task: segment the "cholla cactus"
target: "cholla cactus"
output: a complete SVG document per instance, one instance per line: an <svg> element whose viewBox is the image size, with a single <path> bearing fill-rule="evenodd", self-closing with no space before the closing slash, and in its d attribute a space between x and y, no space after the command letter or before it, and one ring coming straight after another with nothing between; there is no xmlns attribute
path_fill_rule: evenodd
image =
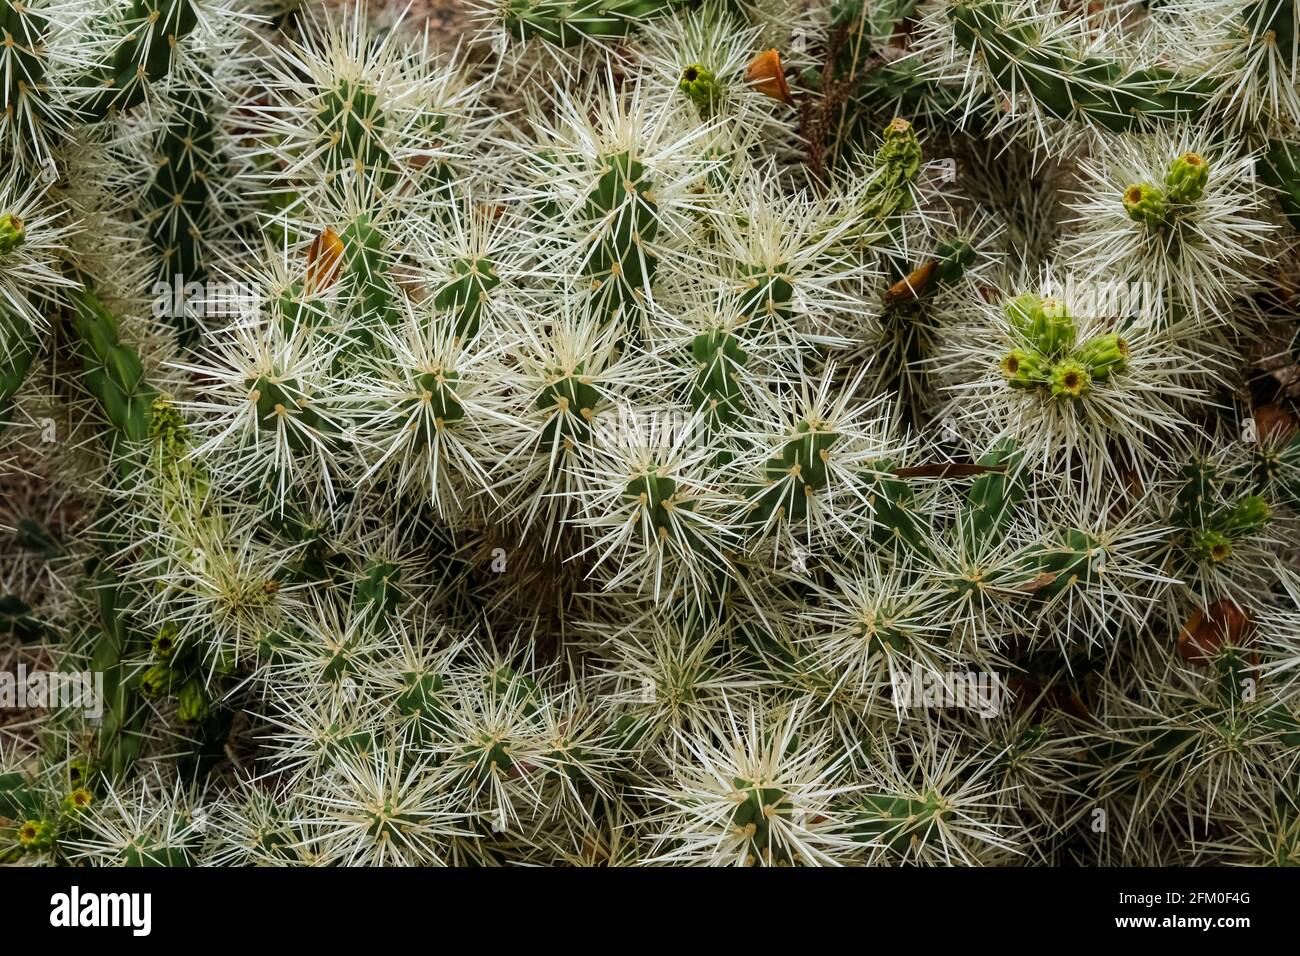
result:
<svg viewBox="0 0 1300 956"><path fill-rule="evenodd" d="M837 3L514 0L478 5L472 42L449 45L410 19L378 27L365 3L221 6L205 0L0 0L0 668L84 673L94 698L0 714L0 863L120 865L1021 865L1296 861L1300 746L1300 421L1294 248L1300 223L1300 108L1294 3L1185 0L1116 10L1015 0Z"/></svg>

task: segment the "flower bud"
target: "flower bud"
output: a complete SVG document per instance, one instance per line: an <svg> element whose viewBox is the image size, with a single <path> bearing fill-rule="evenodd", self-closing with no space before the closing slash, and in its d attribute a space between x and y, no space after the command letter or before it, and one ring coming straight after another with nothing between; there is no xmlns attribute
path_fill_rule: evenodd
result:
<svg viewBox="0 0 1300 956"><path fill-rule="evenodd" d="M1248 495L1239 500L1228 512L1220 525L1221 530L1226 534L1234 537L1253 533L1262 529L1271 518L1271 508L1262 497L1255 495Z"/></svg>
<svg viewBox="0 0 1300 956"><path fill-rule="evenodd" d="M208 705L202 684L197 678L192 678L181 689L177 697L177 715L180 720L186 722L195 722L203 720L208 714Z"/></svg>
<svg viewBox="0 0 1300 956"><path fill-rule="evenodd" d="M1218 531L1204 530L1195 533L1191 543L1191 551L1198 560L1211 562L1217 564L1226 560L1231 556L1233 549L1232 544L1228 536Z"/></svg>
<svg viewBox="0 0 1300 956"><path fill-rule="evenodd" d="M1054 397L1077 399L1087 392L1091 383L1091 377L1086 367L1079 362L1072 359L1068 359L1057 362L1051 369L1050 378L1051 391Z"/></svg>
<svg viewBox="0 0 1300 956"><path fill-rule="evenodd" d="M713 73L701 65L693 64L683 70L678 86L693 102L702 116L706 116L712 113L713 105L720 91Z"/></svg>
<svg viewBox="0 0 1300 956"><path fill-rule="evenodd" d="M330 287L336 279L341 269L345 248L341 237L331 228L327 227L311 243L308 253L308 265L305 290L308 295L314 295Z"/></svg>
<svg viewBox="0 0 1300 956"><path fill-rule="evenodd" d="M999 366L1009 386L1015 388L1028 389L1047 384L1048 380L1046 365L1041 355L1034 351L1018 348L1014 348L1004 357Z"/></svg>
<svg viewBox="0 0 1300 956"><path fill-rule="evenodd" d="M936 248L935 256L939 263L937 277L942 282L954 282L976 261L976 253L970 243L963 239L955 239L941 244Z"/></svg>
<svg viewBox="0 0 1300 956"><path fill-rule="evenodd" d="M1092 379L1101 382L1106 381L1113 372L1122 372L1126 366L1130 353L1127 343L1116 333L1109 333L1092 338L1084 343L1077 355L1078 360L1086 366Z"/></svg>
<svg viewBox="0 0 1300 956"><path fill-rule="evenodd" d="M934 260L929 260L892 285L885 293L884 300L886 305L892 307L908 301L921 298L925 294L938 266L938 262Z"/></svg>
<svg viewBox="0 0 1300 956"><path fill-rule="evenodd" d="M165 662L170 660L175 650L175 639L177 635L177 628L171 624L165 624L152 639L152 648L155 659L161 662Z"/></svg>
<svg viewBox="0 0 1300 956"><path fill-rule="evenodd" d="M1254 624L1248 615L1234 602L1228 599L1220 599L1210 604L1203 610L1197 610L1181 629L1178 639L1178 650L1183 659L1192 664L1204 664L1213 660L1226 648L1246 646L1251 640L1254 632Z"/></svg>
<svg viewBox="0 0 1300 956"><path fill-rule="evenodd" d="M167 664L154 664L139 679L139 689L146 698L155 698L163 696L170 691L171 681L171 671Z"/></svg>
<svg viewBox="0 0 1300 956"><path fill-rule="evenodd" d="M49 848L55 842L55 829L53 823L44 820L28 819L20 826L18 832L19 843L24 849L37 850Z"/></svg>
<svg viewBox="0 0 1300 956"><path fill-rule="evenodd" d="M148 429L150 439L153 443L159 457L159 462L167 468L174 469L181 465L189 449L189 430L182 415L167 395L160 395L151 403Z"/></svg>
<svg viewBox="0 0 1300 956"><path fill-rule="evenodd" d="M1168 203L1162 190L1148 183L1129 185L1123 196L1123 204L1131 219L1144 224L1150 229L1158 229L1165 225L1168 217Z"/></svg>
<svg viewBox="0 0 1300 956"><path fill-rule="evenodd" d="M885 126L883 133L883 142L876 154L877 165L886 165L898 172L902 178L910 181L915 179L920 169L922 157L922 150L914 128L907 119L896 117Z"/></svg>
<svg viewBox="0 0 1300 956"><path fill-rule="evenodd" d="M23 243L26 236L24 224L20 218L11 213L0 215L0 255L7 255Z"/></svg>
<svg viewBox="0 0 1300 956"><path fill-rule="evenodd" d="M1004 312L1012 328L1021 333L1026 337L1030 337L1030 330L1036 317L1042 314L1042 297L1032 293L1025 293L1008 300L1004 305Z"/></svg>
<svg viewBox="0 0 1300 956"><path fill-rule="evenodd" d="M79 786L89 779L91 773L90 762L83 758L74 758L68 762L67 766L69 779L72 784Z"/></svg>
<svg viewBox="0 0 1300 956"><path fill-rule="evenodd" d="M1076 333L1072 317L1065 302L1055 298L1045 298L1042 302L1042 313L1043 323L1035 336L1035 343L1044 354L1049 356L1058 355L1070 349L1074 344Z"/></svg>
<svg viewBox="0 0 1300 956"><path fill-rule="evenodd" d="M1064 302L1054 298L1046 298L1030 293L1017 296L1005 303L1004 312L1013 328L1046 358L1055 358L1068 350L1073 344L1076 334L1072 318Z"/></svg>
<svg viewBox="0 0 1300 956"><path fill-rule="evenodd" d="M1195 152L1189 152L1173 161L1165 178L1166 196L1169 202L1180 204L1194 203L1203 196L1208 179L1208 166L1203 158Z"/></svg>
<svg viewBox="0 0 1300 956"><path fill-rule="evenodd" d="M89 808L93 801L93 797L89 790L82 787L78 787L65 796L62 802L63 811L67 814L77 814L83 812Z"/></svg>
<svg viewBox="0 0 1300 956"><path fill-rule="evenodd" d="M1284 445L1292 440L1300 431L1300 424L1293 415L1277 403L1256 407L1253 412L1253 416L1259 440L1267 444Z"/></svg>

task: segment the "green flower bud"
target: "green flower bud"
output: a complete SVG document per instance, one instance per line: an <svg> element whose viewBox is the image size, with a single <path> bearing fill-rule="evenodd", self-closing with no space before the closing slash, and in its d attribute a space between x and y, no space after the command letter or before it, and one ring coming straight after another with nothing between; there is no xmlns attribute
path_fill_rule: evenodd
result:
<svg viewBox="0 0 1300 956"><path fill-rule="evenodd" d="M26 850L39 850L46 849L53 845L56 831L53 822L33 819L28 819L21 826L18 831L19 844Z"/></svg>
<svg viewBox="0 0 1300 956"><path fill-rule="evenodd" d="M1208 180L1208 166L1203 158L1195 152L1189 152L1173 161L1165 178L1166 194L1170 202L1180 204L1193 203L1203 197Z"/></svg>
<svg viewBox="0 0 1300 956"><path fill-rule="evenodd" d="M1235 537L1260 531L1271 519L1271 509L1266 500L1256 494L1244 497L1231 507L1220 522L1215 522L1223 533Z"/></svg>
<svg viewBox="0 0 1300 956"><path fill-rule="evenodd" d="M149 423L149 434L151 440L159 451L163 464L174 467L189 450L189 430L182 415L168 396L160 395L152 402Z"/></svg>
<svg viewBox="0 0 1300 956"><path fill-rule="evenodd" d="M0 255L7 255L23 243L25 239L25 228L22 220L12 213L0 214Z"/></svg>
<svg viewBox="0 0 1300 956"><path fill-rule="evenodd" d="M209 710L204 688L198 679L191 679L180 690L177 700L177 715L181 721L194 722L200 721L207 717Z"/></svg>
<svg viewBox="0 0 1300 956"><path fill-rule="evenodd" d="M1004 305L1004 313L1013 329L1019 332L1026 337L1030 337L1030 330L1037 317L1041 316L1042 310L1042 297L1032 293L1025 293L1008 300Z"/></svg>
<svg viewBox="0 0 1300 956"><path fill-rule="evenodd" d="M1031 293L1017 296L1004 304L1004 311L1012 328L1022 336L1046 358L1055 358L1068 350L1073 344L1076 333L1072 317L1065 303L1061 300L1053 298L1046 299Z"/></svg>
<svg viewBox="0 0 1300 956"><path fill-rule="evenodd" d="M65 814L72 815L82 813L90 807L93 801L93 795L86 788L78 787L65 796L62 802L62 808Z"/></svg>
<svg viewBox="0 0 1300 956"><path fill-rule="evenodd" d="M68 775L72 785L79 786L90 777L90 765L84 758L74 758L68 762Z"/></svg>
<svg viewBox="0 0 1300 956"><path fill-rule="evenodd" d="M895 118L884 129L882 142L870 159L873 172L857 212L857 218L864 224L854 233L859 239L869 236L878 236L878 231L886 221L899 212L911 207L915 199L909 184L915 182L921 167L922 153L919 141L911 124L905 119Z"/></svg>
<svg viewBox="0 0 1300 956"><path fill-rule="evenodd" d="M683 70L678 86L693 102L702 116L710 115L720 91L715 78L711 71L699 64L693 64Z"/></svg>
<svg viewBox="0 0 1300 956"><path fill-rule="evenodd" d="M1065 302L1055 298L1045 298L1042 303L1043 324L1036 332L1034 340L1039 349L1044 355L1051 356L1058 355L1070 349L1074 344L1076 332L1072 317Z"/></svg>
<svg viewBox="0 0 1300 956"><path fill-rule="evenodd" d="M962 239L957 239L942 243L935 249L935 257L938 263L935 278L942 283L955 282L976 261L976 253L970 243Z"/></svg>
<svg viewBox="0 0 1300 956"><path fill-rule="evenodd" d="M1158 229L1166 224L1169 212L1167 200L1162 190L1148 183L1129 185L1123 196L1124 208L1132 219L1145 225L1150 229Z"/></svg>
<svg viewBox="0 0 1300 956"><path fill-rule="evenodd" d="M876 154L877 164L886 166L900 174L902 179L910 181L915 179L920 170L922 158L922 150L914 128L910 122L900 117L896 117L885 126L883 133L883 142Z"/></svg>
<svg viewBox="0 0 1300 956"><path fill-rule="evenodd" d="M150 667L139 679L139 688L146 698L156 698L165 695L170 692L172 677L170 667L166 664L160 663Z"/></svg>
<svg viewBox="0 0 1300 956"><path fill-rule="evenodd" d="M1008 384L1013 388L1028 389L1047 384L1048 380L1046 365L1042 356L1035 351L1015 348L1005 356L1000 364L1000 368Z"/></svg>
<svg viewBox="0 0 1300 956"><path fill-rule="evenodd" d="M1191 550L1197 559L1214 563L1220 563L1232 555L1233 548L1228 536L1218 531L1203 530L1195 533L1191 543Z"/></svg>
<svg viewBox="0 0 1300 956"><path fill-rule="evenodd" d="M170 660L174 652L175 638L177 634L177 629L174 625L168 624L162 627L152 640L152 650L156 661L165 662Z"/></svg>
<svg viewBox="0 0 1300 956"><path fill-rule="evenodd" d="M1051 368L1050 379L1051 390L1054 397L1077 399L1087 392L1091 383L1091 377L1086 367L1076 360L1067 359L1058 362Z"/></svg>
<svg viewBox="0 0 1300 956"><path fill-rule="evenodd" d="M1095 337L1084 343L1077 354L1078 360L1086 366L1092 379L1099 382L1107 380L1112 372L1122 372L1126 366L1130 353L1128 345L1117 333L1109 333Z"/></svg>

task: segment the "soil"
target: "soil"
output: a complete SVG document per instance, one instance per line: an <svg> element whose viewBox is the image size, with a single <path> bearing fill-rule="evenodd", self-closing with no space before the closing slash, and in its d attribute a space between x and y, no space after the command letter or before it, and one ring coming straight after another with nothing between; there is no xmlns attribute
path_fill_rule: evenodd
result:
<svg viewBox="0 0 1300 956"><path fill-rule="evenodd" d="M476 30L472 21L473 7L467 0L372 0L370 18L376 25L387 27L400 22L408 29L421 30L427 26L432 36L446 48L454 48L462 35L471 34ZM356 0L324 0L324 5L341 10Z"/></svg>

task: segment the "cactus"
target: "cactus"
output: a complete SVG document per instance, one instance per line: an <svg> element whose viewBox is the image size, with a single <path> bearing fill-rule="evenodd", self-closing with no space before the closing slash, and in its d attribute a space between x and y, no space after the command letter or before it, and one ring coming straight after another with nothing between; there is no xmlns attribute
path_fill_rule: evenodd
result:
<svg viewBox="0 0 1300 956"><path fill-rule="evenodd" d="M1300 229L1300 148L1294 144L1282 141L1275 141L1270 143L1264 160L1260 167L1261 175L1268 184L1279 191L1279 202L1284 213L1295 228Z"/></svg>
<svg viewBox="0 0 1300 956"><path fill-rule="evenodd" d="M437 308L448 311L452 317L455 337L472 339L479 334L484 303L492 292L502 281L492 261L486 258L458 259L453 264L455 279L448 282L436 292L434 302Z"/></svg>
<svg viewBox="0 0 1300 956"><path fill-rule="evenodd" d="M976 479L967 493L967 500L962 519L967 540L982 545L1000 538L1013 514L1013 510L1024 498L1026 489L1019 472L1023 459L1011 443L1005 443L980 459L977 464L994 469Z"/></svg>
<svg viewBox="0 0 1300 956"><path fill-rule="evenodd" d="M126 628L119 603L124 597L121 585L111 570L98 571L94 580L99 611L98 634L94 639L89 660L91 667L104 674L104 719L99 729L94 764L107 781L121 780L143 748L145 729L144 707L137 696L128 661L141 645L143 638Z"/></svg>
<svg viewBox="0 0 1300 956"><path fill-rule="evenodd" d="M111 110L126 111L144 101L149 85L165 80L189 36L199 24L199 9L194 0L133 0L122 13L120 23L113 23L111 28L122 31L102 63L80 80L87 93L79 107L91 119L103 119Z"/></svg>
<svg viewBox="0 0 1300 956"><path fill-rule="evenodd" d="M588 41L625 38L640 20L665 15L674 7L674 0L618 0L598 3L588 0L509 0L502 12L504 29L522 41L538 37L559 47L569 47Z"/></svg>
<svg viewBox="0 0 1300 956"><path fill-rule="evenodd" d="M1063 120L1085 119L1113 131L1126 131L1147 120L1195 122L1204 110L1211 84L1194 76L1185 76L1164 67L1131 65L1120 60L1097 56L1077 57L1066 41L1052 42L1035 23L1015 20L1015 5L996 0L957 0L948 9L954 38L965 50L979 55L994 84L1009 95L1028 96L1046 115Z"/></svg>
<svg viewBox="0 0 1300 956"><path fill-rule="evenodd" d="M648 244L654 242L658 231L657 207L653 196L654 184L643 164L628 153L600 157L600 174L589 195L585 209L586 216L602 233L589 258L584 271L593 289L611 312L616 314L635 307L653 283L658 263Z"/></svg>
<svg viewBox="0 0 1300 956"><path fill-rule="evenodd" d="M4 337L0 345L0 429L9 421L12 414L14 399L25 379L35 356L26 328L21 328L13 318L0 312L0 336Z"/></svg>
<svg viewBox="0 0 1300 956"><path fill-rule="evenodd" d="M1296 847L1300 601L1293 530L1300 511L1300 420L1293 393L1297 192L1294 4L1184 0L1123 11L1058 9L1030 0L777 4L651 0L502 0L474 13L483 42L458 47L355 2L251 9L204 0L0 0L0 155L0 656L34 667L103 676L102 714L64 702L0 722L0 863L28 865L1127 865L1286 862ZM236 311L173 307L218 301L233 289Z"/></svg>
<svg viewBox="0 0 1300 956"><path fill-rule="evenodd" d="M832 430L823 429L816 423L805 420L798 423L795 436L783 444L779 456L767 460L764 470L768 485L756 494L753 515L754 521L769 521L777 514L796 523L808 518L811 498L828 488L829 477L826 461L840 436Z"/></svg>
<svg viewBox="0 0 1300 956"><path fill-rule="evenodd" d="M73 295L75 311L71 321L80 341L85 387L94 396L110 428L108 439L110 454L125 478L134 469L139 459L137 449L148 440L150 416L157 393L147 382L138 354L120 340L117 320L90 290L80 290Z"/></svg>
<svg viewBox="0 0 1300 956"><path fill-rule="evenodd" d="M3 112L0 116L0 134L6 151L22 156L31 163L44 164L50 161L50 149L72 122L72 109L65 99L57 95L51 73L58 67L57 44L53 51L49 46L54 31L48 11L41 6L6 0L0 7L0 33L9 38L0 54L0 65L4 76Z"/></svg>
<svg viewBox="0 0 1300 956"><path fill-rule="evenodd" d="M739 381L744 372L748 357L739 340L732 334L719 328L698 334L691 342L691 355L699 369L691 385L690 403L695 412L704 414L707 425L712 430L719 431L737 425L744 413L744 397Z"/></svg>
<svg viewBox="0 0 1300 956"><path fill-rule="evenodd" d="M179 94L173 106L173 115L164 123L156 144L153 162L156 169L141 202L152 242L161 253L162 265L159 279L168 285L182 287L207 280L211 256L207 249L209 230L214 227L213 184L217 177L213 123L210 117L211 103L206 95L198 91L186 90ZM190 333L192 329L183 326L181 332Z"/></svg>
<svg viewBox="0 0 1300 956"><path fill-rule="evenodd" d="M340 234L343 250L344 279L355 306L354 316L358 325L358 341L365 345L370 345L370 335L365 326L379 322L390 324L395 321L392 303L395 292L387 275L385 241L384 236L366 216L361 216L348 224Z"/></svg>

